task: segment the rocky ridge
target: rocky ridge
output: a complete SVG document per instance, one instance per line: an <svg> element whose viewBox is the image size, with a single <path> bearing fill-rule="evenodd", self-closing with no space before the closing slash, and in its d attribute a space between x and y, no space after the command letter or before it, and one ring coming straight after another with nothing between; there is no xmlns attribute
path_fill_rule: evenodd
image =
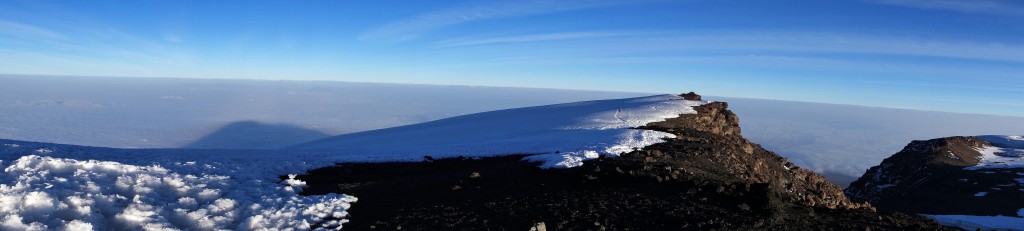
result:
<svg viewBox="0 0 1024 231"><path fill-rule="evenodd" d="M347 163L315 170L297 177L310 185L303 194L343 193L359 197L359 201L349 210L352 222L344 226L350 230L388 230L403 229L426 230L525 230L541 226L553 230L892 230L940 230L945 228L925 218L894 213L879 213L869 204L848 199L841 188L815 173L799 168L784 158L742 137L738 118L724 102L712 102L695 108L698 114L686 114L639 128L673 133L676 138L616 157L604 157L588 161L583 166L566 169L539 169L532 163L521 161L522 155L477 159L460 158L432 160L416 163ZM700 100L700 95L690 93L682 95L686 100Z"/></svg>
<svg viewBox="0 0 1024 231"><path fill-rule="evenodd" d="M850 209L863 208L871 208L869 204L853 202L844 196L842 188L832 183L816 173L800 168L781 156L743 138L740 133L739 118L727 109L728 104L724 102L713 102L697 108L698 114L685 115L662 122L653 123L642 128L669 132L677 135L676 140L649 147L650 151L643 151L639 154L669 151L674 154L658 162L671 164L682 170L682 173L699 175L695 177L714 179L726 182L736 182L746 184L768 184L773 194L788 202L809 206L819 206L833 209L838 208Z"/></svg>

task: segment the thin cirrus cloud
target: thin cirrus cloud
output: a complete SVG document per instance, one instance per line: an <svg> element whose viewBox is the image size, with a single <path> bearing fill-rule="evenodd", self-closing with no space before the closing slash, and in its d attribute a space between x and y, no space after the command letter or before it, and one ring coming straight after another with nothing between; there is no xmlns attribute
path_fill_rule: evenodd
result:
<svg viewBox="0 0 1024 231"><path fill-rule="evenodd" d="M965 59L969 60L1024 63L1024 44L1003 42L947 40L908 36L884 36L857 34L790 31L764 31L760 32L726 31L704 31L681 33L663 32L635 33L613 32L573 32L470 39L446 40L436 43L443 47L450 47L474 45L487 46L497 45L520 46L544 49L516 49L503 53L502 57L517 56L526 60L538 60L531 56L556 57L560 60L586 60L590 58L602 58L656 54L651 57L718 55L723 54L760 55L796 57L803 56L818 57L843 54L889 56L912 58ZM573 39L575 44L554 46L548 45L552 42Z"/></svg>
<svg viewBox="0 0 1024 231"><path fill-rule="evenodd" d="M1024 6L1012 3L1009 1L987 0L873 0L869 2L897 6L925 9L943 10L982 14L1010 16L1024 16Z"/></svg>
<svg viewBox="0 0 1024 231"><path fill-rule="evenodd" d="M599 38L625 36L638 34L627 32L608 32L594 31L592 32L566 32L522 35L514 36L480 38L458 39L443 40L436 43L438 45L444 47L481 45L511 43L540 42L566 40Z"/></svg>
<svg viewBox="0 0 1024 231"><path fill-rule="evenodd" d="M930 57L972 59L998 61L1024 62L1024 45L994 42L974 41L950 41L909 37L885 36L877 36L850 34L783 32L757 33L746 34L685 36L670 38L657 42L648 44L665 44L670 49L710 49L740 51L775 51L840 53L863 54L919 56ZM653 49L663 49L667 47L649 47Z"/></svg>
<svg viewBox="0 0 1024 231"><path fill-rule="evenodd" d="M653 2L650 0L530 0L526 1L509 1L486 5L476 5L468 7L457 8L430 13L421 14L411 18L387 24L362 34L359 39L398 42L412 40L431 31L459 24L482 20L523 16L578 10L629 4L636 4L646 2Z"/></svg>
<svg viewBox="0 0 1024 231"><path fill-rule="evenodd" d="M71 71L77 74L101 74L114 72L128 74L146 74L167 65L174 65L188 63L191 55L184 51L166 46L158 42L149 40L102 24L92 23L85 23L70 27L63 25L42 25L4 20L0 20L0 44L11 45L0 49L0 68L10 73L66 74Z"/></svg>
<svg viewBox="0 0 1024 231"><path fill-rule="evenodd" d="M948 40L909 36L885 36L848 33L833 33L798 31L764 31L758 32L736 31L662 32L627 33L626 35L596 33L600 36L583 36L589 34L560 33L574 36L549 36L545 34L476 39L449 40L438 43L451 46L466 45L492 46L501 44L503 52L482 53L472 64L486 66L514 65L613 64L667 64L683 67L724 68L729 70L820 71L835 73L906 76L967 77L989 83L1007 78L1016 78L1014 74L1024 71L1017 63L1024 63L1024 44L971 40ZM1003 92L1020 92L1011 84L957 85L941 85L945 88L985 90ZM575 39L572 44L556 43L566 39Z"/></svg>
<svg viewBox="0 0 1024 231"><path fill-rule="evenodd" d="M1016 44L996 42L940 40L915 37L879 36L852 34L808 32L787 31L737 32L708 31L710 32L679 34L654 34L647 36L630 36L581 44L561 49L580 49L574 52L560 52L570 54L607 55L632 54L649 52L656 53L672 52L676 53L709 52L720 52L753 54L766 53L800 53L887 55L966 59L1011 62L1024 62L1024 44Z"/></svg>
<svg viewBox="0 0 1024 231"><path fill-rule="evenodd" d="M4 20L0 20L0 34L5 34L21 38L31 38L54 39L63 39L64 36L56 32L49 30L25 24L8 21Z"/></svg>

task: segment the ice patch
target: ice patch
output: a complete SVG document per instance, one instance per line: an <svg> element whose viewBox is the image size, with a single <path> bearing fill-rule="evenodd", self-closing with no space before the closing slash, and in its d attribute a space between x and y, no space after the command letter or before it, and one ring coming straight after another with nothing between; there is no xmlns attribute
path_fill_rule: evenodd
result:
<svg viewBox="0 0 1024 231"><path fill-rule="evenodd" d="M973 195L977 197L982 197L987 195L987 192L979 192Z"/></svg>

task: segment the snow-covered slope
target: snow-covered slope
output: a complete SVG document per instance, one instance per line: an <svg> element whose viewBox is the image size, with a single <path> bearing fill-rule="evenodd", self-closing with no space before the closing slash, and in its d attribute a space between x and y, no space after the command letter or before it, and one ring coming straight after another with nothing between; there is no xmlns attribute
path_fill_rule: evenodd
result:
<svg viewBox="0 0 1024 231"><path fill-rule="evenodd" d="M292 179L280 180L280 176L299 173L341 162L364 161L420 161L425 154L436 157L459 156L488 156L525 153L538 154L527 158L542 162L545 167L570 167L580 165L582 160L602 154L614 155L659 142L672 134L630 128L696 111L691 107L705 103L700 101L688 101L672 94L646 97L583 102L504 110L462 116L420 124L334 137L289 149L271 150L141 149L118 149L0 140L0 165L4 170L0 177L0 230L117 230L150 229L225 230L340 228L346 216L346 210L356 198L344 195L302 196L297 194L304 182Z"/></svg>
<svg viewBox="0 0 1024 231"><path fill-rule="evenodd" d="M656 131L629 129L675 117L681 114L695 114L693 106L702 105L703 101L687 101L674 94L626 99L582 102L496 111L462 116L419 124L332 137L292 147L296 149L321 150L375 156L398 156L402 159L408 158L470 156L509 154L543 154L528 159L544 162L545 167L570 167L579 165L582 159L596 158L599 154L616 155L659 142L664 138L672 138L672 134Z"/></svg>

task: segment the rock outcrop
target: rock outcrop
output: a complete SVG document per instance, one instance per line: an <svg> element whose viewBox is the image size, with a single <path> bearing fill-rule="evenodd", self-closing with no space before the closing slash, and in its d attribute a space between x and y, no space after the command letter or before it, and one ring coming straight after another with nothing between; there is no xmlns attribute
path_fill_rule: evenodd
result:
<svg viewBox="0 0 1024 231"><path fill-rule="evenodd" d="M644 129L649 129L669 132L678 136L675 140L649 147L647 151L641 151L638 155L646 155L679 169L667 174L695 175L699 178L716 179L723 182L735 182L739 184L766 184L774 199L806 206L818 206L833 209L839 208L846 209L871 208L869 204L853 202L844 195L842 188L832 183L816 173L798 167L785 158L743 138L740 133L739 118L727 108L729 104L722 102L713 102L696 108L697 114L683 115L679 117L647 125ZM670 153L670 155L650 155L655 152Z"/></svg>

